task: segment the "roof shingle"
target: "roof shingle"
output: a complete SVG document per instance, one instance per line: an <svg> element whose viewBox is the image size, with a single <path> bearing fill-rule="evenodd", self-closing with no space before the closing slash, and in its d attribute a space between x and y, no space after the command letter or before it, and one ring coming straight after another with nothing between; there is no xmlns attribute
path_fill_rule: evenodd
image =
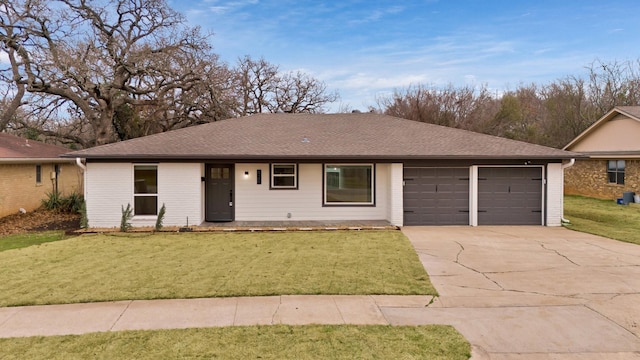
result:
<svg viewBox="0 0 640 360"><path fill-rule="evenodd" d="M580 156L571 152L478 133L371 113L349 114L260 114L215 122L73 152L65 156L99 159L222 159L237 160L246 159L337 159L341 158L384 159L508 158L515 159L526 158L565 159Z"/></svg>
<svg viewBox="0 0 640 360"><path fill-rule="evenodd" d="M0 133L0 159L50 159L57 158L61 155L70 151L70 150L63 147L32 140L25 139L20 137L5 133Z"/></svg>

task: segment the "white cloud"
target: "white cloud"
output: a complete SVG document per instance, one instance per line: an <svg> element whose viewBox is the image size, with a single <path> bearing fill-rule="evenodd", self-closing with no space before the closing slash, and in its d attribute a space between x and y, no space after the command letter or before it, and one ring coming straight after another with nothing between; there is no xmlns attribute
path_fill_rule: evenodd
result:
<svg viewBox="0 0 640 360"><path fill-rule="evenodd" d="M3 64L8 64L9 62L9 60L8 53L7 53L4 51L0 50L0 63Z"/></svg>

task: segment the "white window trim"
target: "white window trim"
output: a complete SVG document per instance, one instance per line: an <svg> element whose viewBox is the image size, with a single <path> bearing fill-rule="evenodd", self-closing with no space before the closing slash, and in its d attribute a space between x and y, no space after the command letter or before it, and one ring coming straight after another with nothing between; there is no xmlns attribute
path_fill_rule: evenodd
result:
<svg viewBox="0 0 640 360"><path fill-rule="evenodd" d="M298 163L270 163L270 189L298 189ZM281 186L283 185L277 186L273 184L275 184L274 177L292 177L294 181L293 186ZM294 170L294 174L275 174L274 169L275 166L283 166L281 165L293 166Z"/></svg>
<svg viewBox="0 0 640 360"><path fill-rule="evenodd" d="M375 163L323 163L322 171L323 173L323 206L375 206L375 186L376 182L375 180L376 174ZM371 202L331 202L327 201L327 170L326 172L328 166L369 166L371 169Z"/></svg>
<svg viewBox="0 0 640 360"><path fill-rule="evenodd" d="M132 194L132 200L133 220L156 219L158 214L159 194L158 188L159 187L157 183L156 193L154 194L149 193L145 194L136 194L135 189L135 166L156 166L156 180L159 184L159 171L158 173L159 163L134 163L131 168L132 174L133 185ZM156 205L156 214L135 215L135 201L136 197L152 197L152 196L157 198Z"/></svg>

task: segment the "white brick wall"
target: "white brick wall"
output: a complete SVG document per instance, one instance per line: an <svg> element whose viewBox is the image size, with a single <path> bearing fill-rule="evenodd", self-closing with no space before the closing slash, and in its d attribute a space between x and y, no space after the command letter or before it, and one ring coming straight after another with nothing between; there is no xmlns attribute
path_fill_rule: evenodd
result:
<svg viewBox="0 0 640 360"><path fill-rule="evenodd" d="M198 225L204 221L201 205L204 195L201 191L202 187L201 183L201 164L197 163L160 163L158 167L158 205L160 208L164 202L167 211L163 223L164 225L183 226L187 225L187 216L189 225ZM153 218L151 226L155 225L156 218Z"/></svg>
<svg viewBox="0 0 640 360"><path fill-rule="evenodd" d="M235 219L239 221L333 220L384 220L388 218L389 186L389 178L390 164L377 164L376 169L376 206L323 206L323 190L322 185L323 177L322 164L308 164L300 163L298 167L298 190L269 190L269 164L244 164L240 163L235 165L236 192L235 201ZM256 185L256 173L258 169L262 169L262 185ZM244 177L244 171L249 171L249 178ZM292 218L286 217L289 212Z"/></svg>
<svg viewBox="0 0 640 360"><path fill-rule="evenodd" d="M98 163L88 162L87 167L87 213L90 227L119 227L122 214L121 207L134 203L133 194L133 163ZM186 225L186 218L189 217L189 224L199 225L203 220L202 204L201 163L158 163L158 208L164 203L166 207L166 214L163 222L164 226L181 226ZM136 216L132 221L132 226L155 226L156 216Z"/></svg>
<svg viewBox="0 0 640 360"><path fill-rule="evenodd" d="M401 226L403 225L403 216L404 212L403 203L403 163L394 163L389 165L389 193L387 219L392 225Z"/></svg>
<svg viewBox="0 0 640 360"><path fill-rule="evenodd" d="M122 213L121 206L133 205L133 168L131 163L95 163L87 162L86 179L86 200L87 214L90 227L119 227Z"/></svg>
<svg viewBox="0 0 640 360"><path fill-rule="evenodd" d="M547 167L547 195L546 218L546 222L547 226L560 226L563 213L563 173L562 164L558 163L550 163Z"/></svg>

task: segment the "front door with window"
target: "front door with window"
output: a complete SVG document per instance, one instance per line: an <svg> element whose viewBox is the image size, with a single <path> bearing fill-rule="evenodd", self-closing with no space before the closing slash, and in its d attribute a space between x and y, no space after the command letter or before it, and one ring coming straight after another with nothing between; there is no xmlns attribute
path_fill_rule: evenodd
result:
<svg viewBox="0 0 640 360"><path fill-rule="evenodd" d="M205 192L206 202L206 207L205 220L211 222L225 222L234 220L234 213L233 209L234 205L234 179L233 175L234 169L233 165L224 165L212 164L205 167L206 176L205 180L206 188Z"/></svg>

